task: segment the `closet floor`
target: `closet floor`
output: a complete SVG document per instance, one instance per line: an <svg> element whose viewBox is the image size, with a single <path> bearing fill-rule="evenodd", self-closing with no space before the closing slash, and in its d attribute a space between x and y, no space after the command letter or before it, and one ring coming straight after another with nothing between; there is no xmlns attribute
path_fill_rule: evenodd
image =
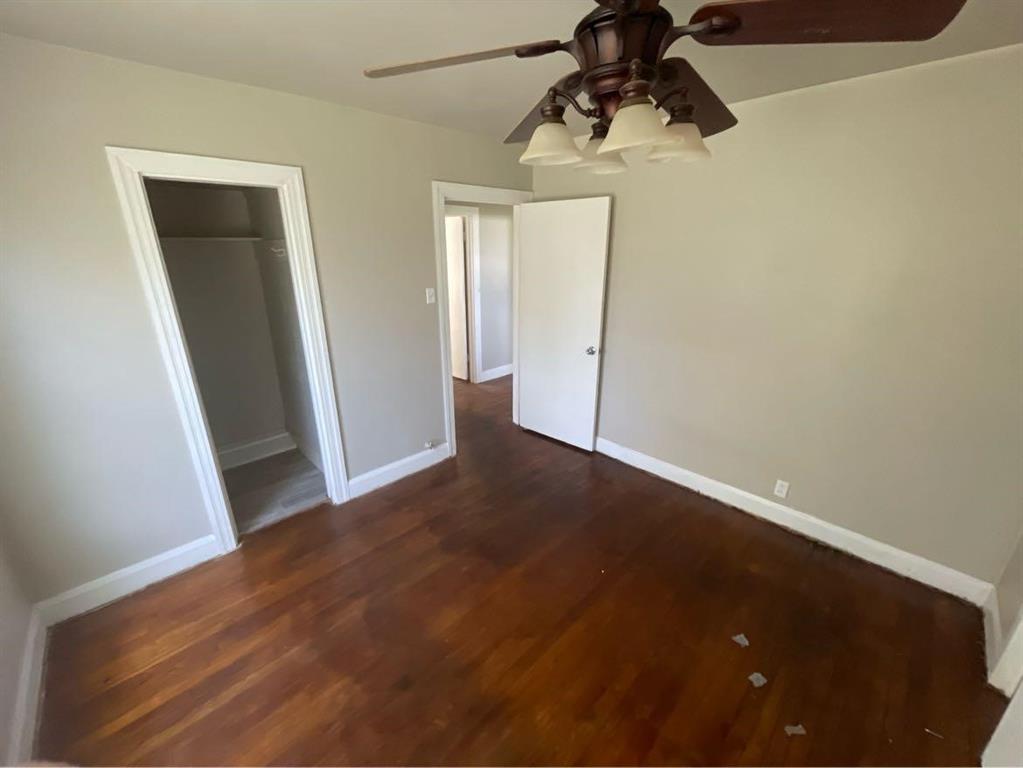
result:
<svg viewBox="0 0 1023 768"><path fill-rule="evenodd" d="M271 524L298 512L313 507L327 499L324 475L299 450L294 449L224 471L225 483L239 533L248 533Z"/></svg>

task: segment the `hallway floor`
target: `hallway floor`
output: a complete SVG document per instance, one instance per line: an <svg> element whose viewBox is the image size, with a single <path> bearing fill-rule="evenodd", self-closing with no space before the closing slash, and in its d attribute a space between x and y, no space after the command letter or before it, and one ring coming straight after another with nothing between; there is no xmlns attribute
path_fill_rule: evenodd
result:
<svg viewBox="0 0 1023 768"><path fill-rule="evenodd" d="M591 455L516 429L510 422L510 378L477 385L455 382L459 456L340 507L322 506L248 536L239 550L51 630L38 758L81 764L404 764L885 764L975 764L1007 701L985 684L981 614L977 608L599 455ZM759 689L747 677L757 671L767 680ZM802 725L806 735L786 735L788 725ZM746 648L730 639L740 632L750 640Z"/></svg>

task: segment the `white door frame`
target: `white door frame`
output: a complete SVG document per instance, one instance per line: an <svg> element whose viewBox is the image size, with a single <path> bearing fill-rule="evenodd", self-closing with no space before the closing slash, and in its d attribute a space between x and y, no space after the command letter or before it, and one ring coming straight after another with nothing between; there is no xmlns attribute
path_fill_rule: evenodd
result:
<svg viewBox="0 0 1023 768"><path fill-rule="evenodd" d="M449 306L444 218L449 203L492 204L512 206L533 200L533 193L528 191L437 181L432 181L435 242L436 291L441 350L441 370L445 412L445 436L452 456L456 454L454 395L451 360L449 314ZM476 264L473 271L478 271L478 226L476 226ZM471 369L480 362L478 354L475 361L470 361ZM513 254L517 253L513 243Z"/></svg>
<svg viewBox="0 0 1023 768"><path fill-rule="evenodd" d="M461 217L464 222L465 257L467 308L467 340L469 356L468 377L472 384L480 381L482 368L480 364L482 349L481 315L479 298L480 252L479 208L461 205L445 205L445 216Z"/></svg>
<svg viewBox="0 0 1023 768"><path fill-rule="evenodd" d="M107 146L106 150L132 247L202 493L208 518L223 552L237 547L237 534L215 448L193 370L144 185L146 178L273 188L277 190L294 289L328 496L335 505L350 498L335 394L301 168L290 166Z"/></svg>
<svg viewBox="0 0 1023 768"><path fill-rule="evenodd" d="M988 682L1011 698L1017 688L1023 685L1023 615L1019 615L1006 642L1002 645L997 658L987 658L990 671ZM992 630L1001 630L997 622ZM1000 642L1002 637L995 637L996 641Z"/></svg>

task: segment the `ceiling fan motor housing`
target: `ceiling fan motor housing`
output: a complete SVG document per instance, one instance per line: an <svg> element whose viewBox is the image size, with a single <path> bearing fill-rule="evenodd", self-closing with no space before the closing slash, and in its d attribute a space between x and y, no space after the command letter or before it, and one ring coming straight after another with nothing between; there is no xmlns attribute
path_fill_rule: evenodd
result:
<svg viewBox="0 0 1023 768"><path fill-rule="evenodd" d="M603 121L609 122L617 111L622 99L619 90L630 78L630 62L637 60L643 63L642 78L651 82L655 82L663 40L674 26L672 15L658 5L649 10L620 14L610 8L600 8L587 15L575 28L573 39L566 47L575 58L583 74L582 86L594 106L601 108Z"/></svg>

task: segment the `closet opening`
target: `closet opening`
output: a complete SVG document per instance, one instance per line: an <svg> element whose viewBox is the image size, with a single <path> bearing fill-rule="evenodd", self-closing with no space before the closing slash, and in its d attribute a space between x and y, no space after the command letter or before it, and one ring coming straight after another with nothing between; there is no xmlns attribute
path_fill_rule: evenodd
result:
<svg viewBox="0 0 1023 768"><path fill-rule="evenodd" d="M328 501L328 491L299 315L278 191L272 188L146 178L145 188L171 292L237 532L248 533Z"/></svg>

